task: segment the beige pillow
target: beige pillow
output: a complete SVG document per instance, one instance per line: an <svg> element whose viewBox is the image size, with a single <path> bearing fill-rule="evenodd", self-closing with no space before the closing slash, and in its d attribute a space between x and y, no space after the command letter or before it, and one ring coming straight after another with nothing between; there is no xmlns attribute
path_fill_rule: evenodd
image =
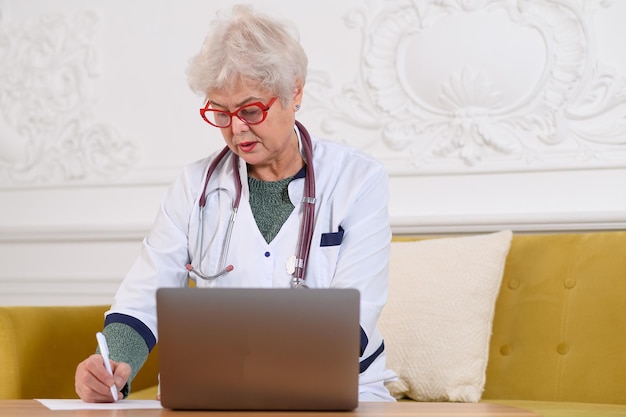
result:
<svg viewBox="0 0 626 417"><path fill-rule="evenodd" d="M395 398L408 397L418 401L439 401L476 402L480 400L485 383L485 377L495 305L513 232L506 230L496 233L464 237L440 238L408 242L392 242L389 278L389 298L380 318L380 326L387 352L387 366L398 374L399 379L386 385Z"/></svg>

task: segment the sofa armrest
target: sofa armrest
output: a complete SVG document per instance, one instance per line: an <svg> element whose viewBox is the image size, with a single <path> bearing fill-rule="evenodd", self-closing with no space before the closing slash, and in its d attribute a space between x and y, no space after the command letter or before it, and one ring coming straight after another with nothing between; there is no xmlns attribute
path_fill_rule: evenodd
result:
<svg viewBox="0 0 626 417"><path fill-rule="evenodd" d="M77 398L74 387L74 375L77 364L95 352L97 344L94 334L102 329L107 306L77 306L59 307L43 306L32 307L10 306L0 308L0 376L0 399L65 398ZM138 390L157 384L157 375L158 371L156 353L153 352L144 366L132 383L132 390Z"/></svg>

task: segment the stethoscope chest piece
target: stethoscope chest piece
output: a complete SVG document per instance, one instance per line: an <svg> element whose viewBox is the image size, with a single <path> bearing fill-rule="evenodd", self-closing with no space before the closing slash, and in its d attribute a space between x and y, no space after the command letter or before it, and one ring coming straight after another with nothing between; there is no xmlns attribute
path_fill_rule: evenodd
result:
<svg viewBox="0 0 626 417"><path fill-rule="evenodd" d="M290 282L290 287L295 289L300 288L308 288L308 286L306 284L304 279L302 278L297 277L293 277Z"/></svg>

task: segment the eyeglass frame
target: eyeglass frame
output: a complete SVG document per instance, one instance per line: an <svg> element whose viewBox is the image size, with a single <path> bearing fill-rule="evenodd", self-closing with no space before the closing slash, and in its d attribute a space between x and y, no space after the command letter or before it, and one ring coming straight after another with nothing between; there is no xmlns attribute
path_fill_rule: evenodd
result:
<svg viewBox="0 0 626 417"><path fill-rule="evenodd" d="M211 103L208 99L205 107L200 109L200 114L203 120L213 126L219 128L227 128L231 126L233 116L235 116L244 123L248 125L257 125L263 122L267 117L268 112L278 97L274 97L266 104L259 101L244 105L232 112L209 108ZM260 121L256 122L250 122L239 115L239 112L244 109L255 106L258 107L262 112L263 115ZM217 113L221 113L229 116L229 123L224 126L220 126L211 121L209 117L205 114L208 112Z"/></svg>

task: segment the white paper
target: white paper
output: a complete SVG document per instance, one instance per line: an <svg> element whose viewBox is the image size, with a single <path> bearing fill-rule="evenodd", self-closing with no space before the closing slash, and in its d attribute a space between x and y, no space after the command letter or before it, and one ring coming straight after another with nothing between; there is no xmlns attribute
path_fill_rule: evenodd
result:
<svg viewBox="0 0 626 417"><path fill-rule="evenodd" d="M138 409L161 409L162 407L160 401L154 400L122 400L112 403L88 403L81 400L63 399L35 399L51 410L115 410Z"/></svg>

